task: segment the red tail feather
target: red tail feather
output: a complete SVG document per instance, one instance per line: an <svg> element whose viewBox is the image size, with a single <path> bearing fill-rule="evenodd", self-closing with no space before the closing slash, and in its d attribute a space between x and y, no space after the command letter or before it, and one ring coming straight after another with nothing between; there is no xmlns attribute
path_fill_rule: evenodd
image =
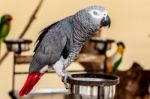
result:
<svg viewBox="0 0 150 99"><path fill-rule="evenodd" d="M29 74L27 79L22 89L20 90L19 95L20 96L22 96L28 94L33 88L35 84L39 81L40 77L42 74L40 73L32 73L30 74Z"/></svg>

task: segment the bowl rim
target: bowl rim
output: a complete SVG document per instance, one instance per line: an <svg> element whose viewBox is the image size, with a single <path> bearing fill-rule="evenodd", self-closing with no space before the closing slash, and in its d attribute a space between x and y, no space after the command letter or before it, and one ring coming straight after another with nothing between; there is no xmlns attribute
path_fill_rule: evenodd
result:
<svg viewBox="0 0 150 99"><path fill-rule="evenodd" d="M32 40L26 39L8 39L3 41L7 44L20 44L18 43L24 44L28 44L32 43Z"/></svg>
<svg viewBox="0 0 150 99"><path fill-rule="evenodd" d="M113 74L99 73L83 73L79 74L72 74L72 78L68 77L67 80L68 83L71 84L77 85L90 86L110 86L119 84L120 80L121 79L117 76ZM94 78L102 78L105 80L97 81L87 81L86 79L86 81L74 79L75 78L79 78L79 77Z"/></svg>

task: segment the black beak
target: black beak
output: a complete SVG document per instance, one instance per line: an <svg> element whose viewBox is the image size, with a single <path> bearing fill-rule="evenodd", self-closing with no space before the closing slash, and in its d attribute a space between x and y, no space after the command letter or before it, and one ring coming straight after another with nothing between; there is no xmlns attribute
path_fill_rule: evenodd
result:
<svg viewBox="0 0 150 99"><path fill-rule="evenodd" d="M109 28L111 24L111 20L109 16L108 15L104 17L103 18L101 22L101 27L104 26L108 26Z"/></svg>

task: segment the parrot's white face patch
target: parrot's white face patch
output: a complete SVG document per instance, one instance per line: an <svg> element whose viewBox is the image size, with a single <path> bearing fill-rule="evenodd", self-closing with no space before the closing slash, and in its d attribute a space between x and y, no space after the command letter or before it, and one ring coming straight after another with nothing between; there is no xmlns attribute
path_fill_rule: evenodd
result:
<svg viewBox="0 0 150 99"><path fill-rule="evenodd" d="M94 9L96 10L90 10L89 12L93 18L97 18L100 19L104 17L105 16L107 16L107 11L103 12L99 12L101 11Z"/></svg>

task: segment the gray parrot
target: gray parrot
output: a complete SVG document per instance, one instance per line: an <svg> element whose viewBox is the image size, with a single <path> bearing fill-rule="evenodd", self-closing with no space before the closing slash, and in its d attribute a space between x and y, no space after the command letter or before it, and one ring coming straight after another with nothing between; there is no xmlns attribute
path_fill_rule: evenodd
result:
<svg viewBox="0 0 150 99"><path fill-rule="evenodd" d="M70 77L70 74L65 71L65 70L77 56L86 40L87 40L97 31L104 26L110 26L111 22L110 18L109 18L107 10L103 7L99 6L91 6L86 8L79 11L73 15L65 18L59 21L54 23L42 30L37 40L37 44L35 48L33 57L32 61L30 65L28 78L27 79L22 89L20 90L19 95L22 96L28 94L39 80L44 73L48 71L49 67L55 70L57 74L63 78L64 78L64 83L66 84L65 78Z"/></svg>

